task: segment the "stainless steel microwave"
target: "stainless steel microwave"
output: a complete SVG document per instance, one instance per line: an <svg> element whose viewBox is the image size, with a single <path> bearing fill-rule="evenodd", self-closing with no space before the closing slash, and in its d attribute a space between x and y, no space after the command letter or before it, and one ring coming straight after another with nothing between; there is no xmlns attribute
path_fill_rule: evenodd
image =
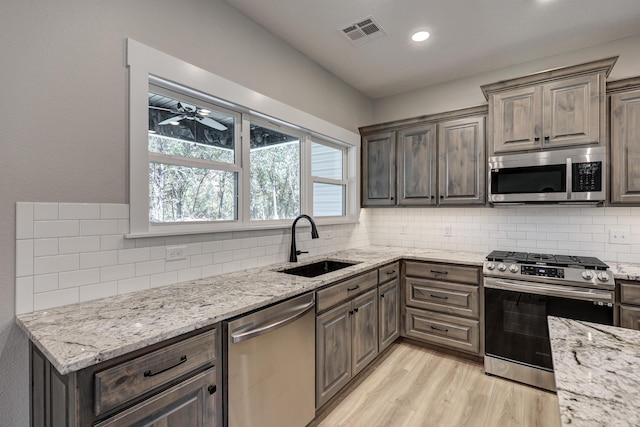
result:
<svg viewBox="0 0 640 427"><path fill-rule="evenodd" d="M563 150L523 153L489 157L488 172L489 202L493 204L526 203L568 203L579 202L594 203L603 202L606 198L606 147L592 147Z"/></svg>

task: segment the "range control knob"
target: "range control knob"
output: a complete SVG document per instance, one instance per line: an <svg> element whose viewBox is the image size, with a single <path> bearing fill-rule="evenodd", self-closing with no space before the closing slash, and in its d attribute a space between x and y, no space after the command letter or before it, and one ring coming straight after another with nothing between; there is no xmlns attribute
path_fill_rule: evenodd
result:
<svg viewBox="0 0 640 427"><path fill-rule="evenodd" d="M582 275L583 279L588 280L592 280L594 276L593 272L589 270L586 270L582 272Z"/></svg>
<svg viewBox="0 0 640 427"><path fill-rule="evenodd" d="M597 275L597 277L600 281L605 282L607 282L609 279L609 277L607 273L605 272L599 272Z"/></svg>
<svg viewBox="0 0 640 427"><path fill-rule="evenodd" d="M495 269L495 264L491 262L487 263L486 266L487 270L491 270L490 271Z"/></svg>
<svg viewBox="0 0 640 427"><path fill-rule="evenodd" d="M519 271L519 267L515 264L511 264L509 267L509 271L513 273L517 273Z"/></svg>
<svg viewBox="0 0 640 427"><path fill-rule="evenodd" d="M507 268L505 264L502 263L498 265L498 270L502 272L506 271Z"/></svg>

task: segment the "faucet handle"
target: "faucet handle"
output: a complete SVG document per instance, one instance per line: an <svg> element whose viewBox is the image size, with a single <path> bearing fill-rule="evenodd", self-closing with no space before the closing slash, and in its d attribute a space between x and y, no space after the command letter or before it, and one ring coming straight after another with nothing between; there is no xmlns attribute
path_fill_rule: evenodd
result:
<svg viewBox="0 0 640 427"><path fill-rule="evenodd" d="M299 255L304 253L305 254L309 253L309 251L305 251L298 250L297 249L296 254Z"/></svg>

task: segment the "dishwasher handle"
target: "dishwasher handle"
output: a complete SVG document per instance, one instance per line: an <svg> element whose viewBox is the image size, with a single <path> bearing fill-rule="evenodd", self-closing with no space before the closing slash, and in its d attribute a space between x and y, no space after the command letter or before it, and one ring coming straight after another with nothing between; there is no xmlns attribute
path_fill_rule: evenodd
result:
<svg viewBox="0 0 640 427"><path fill-rule="evenodd" d="M263 335L288 324L298 319L315 307L315 300L313 300L306 304L297 306L287 310L287 314L292 313L284 318L277 317L255 325L251 324L252 327L248 329L243 328L240 332L230 333L231 343L237 343L256 337Z"/></svg>

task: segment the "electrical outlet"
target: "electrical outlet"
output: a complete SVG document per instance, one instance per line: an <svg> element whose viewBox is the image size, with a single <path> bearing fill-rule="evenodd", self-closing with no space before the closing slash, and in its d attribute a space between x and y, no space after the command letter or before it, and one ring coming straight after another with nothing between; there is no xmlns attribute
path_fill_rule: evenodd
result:
<svg viewBox="0 0 640 427"><path fill-rule="evenodd" d="M614 244L625 244L629 243L629 234L627 230L623 229L610 229L609 238L609 243Z"/></svg>
<svg viewBox="0 0 640 427"><path fill-rule="evenodd" d="M444 237L450 237L451 235L451 226L449 225L445 225L442 232Z"/></svg>
<svg viewBox="0 0 640 427"><path fill-rule="evenodd" d="M168 261L178 260L185 259L186 257L186 246L176 246L172 247L167 247L166 250L166 255L165 259Z"/></svg>

